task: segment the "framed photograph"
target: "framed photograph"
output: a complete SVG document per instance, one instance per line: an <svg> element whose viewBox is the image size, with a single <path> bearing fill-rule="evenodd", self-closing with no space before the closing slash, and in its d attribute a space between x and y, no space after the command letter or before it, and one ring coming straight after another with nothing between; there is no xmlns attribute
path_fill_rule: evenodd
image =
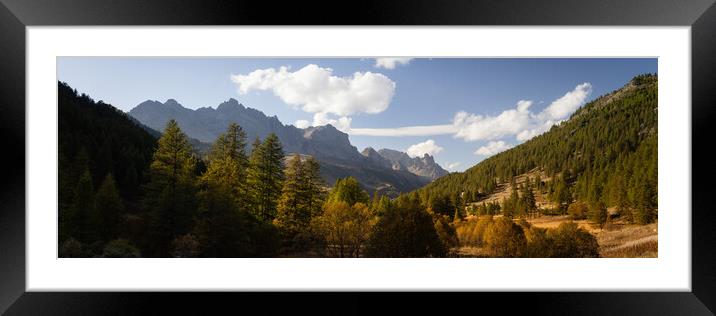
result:
<svg viewBox="0 0 716 316"><path fill-rule="evenodd" d="M9 314L162 312L162 306L188 294L161 295L155 292L293 292L267 297L271 300L312 301L294 292L363 292L333 296L329 305L355 312L367 310L355 300L376 300L366 292L477 292L483 303L521 301L520 311L556 314L713 314L715 222L710 201L709 121L714 117L716 7L711 0L682 3L634 1L607 3L545 1L535 5L512 1L491 4L467 2L360 2L349 13L332 4L312 3L290 4L277 15L258 14L277 11L269 5L241 2L225 3L175 2L130 3L2 0L0 66L7 165L2 197L0 308ZM236 293L229 296L201 296L219 304L252 303L256 294ZM408 297L406 309L445 311L444 303L427 308ZM206 310L182 298L183 312ZM422 302L443 301L432 295Z"/></svg>

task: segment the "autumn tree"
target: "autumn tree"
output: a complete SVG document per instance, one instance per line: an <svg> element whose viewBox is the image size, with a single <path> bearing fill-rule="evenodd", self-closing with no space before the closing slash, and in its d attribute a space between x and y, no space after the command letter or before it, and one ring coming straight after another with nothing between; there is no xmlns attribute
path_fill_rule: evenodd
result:
<svg viewBox="0 0 716 316"><path fill-rule="evenodd" d="M519 257L523 255L526 248L526 239L522 228L510 219L505 217L499 217L485 230L484 240L486 247L494 257Z"/></svg>
<svg viewBox="0 0 716 316"><path fill-rule="evenodd" d="M362 253L362 249L369 237L376 221L376 217L366 204L361 202L351 205L347 202L343 201L328 201L325 206L322 214L314 219L312 224L316 232L322 236L327 247L328 252L334 256L343 257L359 257Z"/></svg>
<svg viewBox="0 0 716 316"><path fill-rule="evenodd" d="M411 199L403 194L394 204L387 213L379 219L368 242L365 254L369 257L444 257L448 252L435 229L431 215L420 205L419 201Z"/></svg>
<svg viewBox="0 0 716 316"><path fill-rule="evenodd" d="M326 199L326 203L342 201L348 203L350 206L360 202L361 203L367 204L371 201L368 193L363 190L359 182L353 177L348 177L346 178L338 179L334 187L331 191Z"/></svg>

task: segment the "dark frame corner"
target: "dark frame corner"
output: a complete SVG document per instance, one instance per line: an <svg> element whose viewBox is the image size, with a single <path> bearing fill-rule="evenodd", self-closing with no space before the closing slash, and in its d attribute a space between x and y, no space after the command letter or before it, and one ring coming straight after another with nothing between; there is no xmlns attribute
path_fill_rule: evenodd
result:
<svg viewBox="0 0 716 316"><path fill-rule="evenodd" d="M653 314L712 315L716 308L716 255L713 250L716 243L716 217L710 197L713 190L709 184L716 172L709 153L713 132L709 125L716 119L716 9L713 0L694 0L687 3L666 0L590 1L553 0L536 2L509 0L505 1L435 0L397 1L370 0L353 3L349 11L341 1L286 2L279 13L272 2L248 1L179 1L163 0L148 2L137 0L122 1L93 0L0 0L0 102L2 109L0 128L4 137L5 181L0 182L0 310L9 314L73 314L164 311L162 304L173 304L184 311L207 311L192 300L177 297L198 296L216 306L233 306L240 300L251 303L257 294L225 294L95 293L48 293L26 292L25 271L25 27L47 25L386 25L662 25L692 26L692 32L692 171L692 204L692 292L596 293L481 293L477 301L521 302L509 306L531 312L555 314L572 314L582 312L594 314ZM331 294L330 304L342 304L344 309L355 311L372 309L356 302L374 301L376 294L362 293L348 296ZM451 309L455 300L451 295L423 295L429 300L443 301L432 306ZM270 294L271 300L302 299L305 294ZM281 309L315 308L305 302L298 305L276 303ZM417 300L396 301L389 309L406 312L404 303ZM432 307L413 306L424 312Z"/></svg>

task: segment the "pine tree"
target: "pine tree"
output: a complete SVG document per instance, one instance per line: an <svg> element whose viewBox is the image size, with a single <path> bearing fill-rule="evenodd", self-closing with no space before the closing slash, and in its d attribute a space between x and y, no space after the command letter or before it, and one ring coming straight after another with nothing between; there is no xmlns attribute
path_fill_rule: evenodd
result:
<svg viewBox="0 0 716 316"><path fill-rule="evenodd" d="M202 255L208 257L228 257L245 256L249 251L250 246L246 244L246 240L250 240L249 232L252 221L252 217L246 208L246 171L247 159L245 153L245 135L240 126L231 123L224 134L221 134L213 144L209 154L209 161L205 172L200 179L201 188L198 194L199 210L194 228L194 232Z"/></svg>
<svg viewBox="0 0 716 316"><path fill-rule="evenodd" d="M280 141L276 135L272 133L262 142L255 140L249 162L249 168L247 173L248 195L251 200L252 212L260 219L269 223L276 215L276 207L278 199L281 193L281 189L283 180L283 153Z"/></svg>
<svg viewBox="0 0 716 316"><path fill-rule="evenodd" d="M531 186L528 181L528 184L524 186L523 185L521 197L522 201L522 205L523 205L527 214L530 215L537 209L536 204L536 199L532 190Z"/></svg>
<svg viewBox="0 0 716 316"><path fill-rule="evenodd" d="M277 212L276 217L273 222L278 227L285 239L293 239L301 232L307 228L311 218L311 211L309 206L306 182L306 173L300 155L294 154L288 161L284 174L285 176L281 193L277 206Z"/></svg>
<svg viewBox="0 0 716 316"><path fill-rule="evenodd" d="M150 180L146 187L145 204L150 214L150 237L147 243L151 254L164 257L169 255L171 241L177 236L183 235L189 232L196 207L195 193L196 189L195 169L197 164L187 137L181 130L175 120L170 120L158 142L158 147L154 154L149 172Z"/></svg>
<svg viewBox="0 0 716 316"><path fill-rule="evenodd" d="M552 195L552 200L558 204L558 208L561 214L566 213L567 208L569 204L572 200L570 191L565 181L565 177L560 176L556 179L554 191Z"/></svg>
<svg viewBox="0 0 716 316"><path fill-rule="evenodd" d="M307 204L306 207L312 217L317 215L321 212L321 208L324 202L325 196L324 190L325 184L320 172L320 164L312 157L308 157L303 163L304 176L303 187L303 191L306 196L305 199Z"/></svg>
<svg viewBox="0 0 716 316"><path fill-rule="evenodd" d="M606 207L603 202L599 201L594 202L590 205L589 216L589 220L596 224L602 229L608 218L608 213Z"/></svg>
<svg viewBox="0 0 716 316"><path fill-rule="evenodd" d="M219 135L213 145L208 155L209 161L206 171L201 178L202 184L207 185L211 184L214 186L220 185L226 187L231 198L239 205L245 205L247 201L247 181L246 176L248 164L248 159L245 152L246 142L246 137L245 133L241 127L235 123L231 123L224 134Z"/></svg>
<svg viewBox="0 0 716 316"><path fill-rule="evenodd" d="M123 204L118 192L114 178L111 174L107 174L97 192L95 199L95 216L92 217L92 224L93 228L97 233L98 240L105 241L109 241L118 237L119 233L120 217L124 210Z"/></svg>
<svg viewBox="0 0 716 316"><path fill-rule="evenodd" d="M73 237L83 243L88 243L94 241L93 230L91 230L90 221L91 214L94 213L94 191L91 174L86 166L78 180L74 191L72 203L69 213L67 226L69 232L68 237Z"/></svg>

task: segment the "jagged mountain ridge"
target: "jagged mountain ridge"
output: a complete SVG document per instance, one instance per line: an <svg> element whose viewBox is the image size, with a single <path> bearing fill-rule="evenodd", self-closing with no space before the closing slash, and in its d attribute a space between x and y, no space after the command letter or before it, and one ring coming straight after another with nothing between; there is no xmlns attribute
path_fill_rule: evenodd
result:
<svg viewBox="0 0 716 316"><path fill-rule="evenodd" d="M363 151L364 156L368 155L373 156L378 155L383 159L372 158L382 164L388 163L390 167L395 170L405 170L431 181L448 174L448 172L435 162L433 157L427 154L422 157L410 157L407 153L395 150L383 148L376 152L370 147Z"/></svg>
<svg viewBox="0 0 716 316"><path fill-rule="evenodd" d="M414 158L419 160L424 159L426 163L415 162L397 163L385 158L376 160L380 156L377 152L370 157L360 153L349 141L348 135L329 125L300 129L292 125L284 125L274 116L266 116L263 112L245 106L232 98L214 108L204 107L193 110L184 107L175 100L170 99L163 103L150 100L141 103L127 113L147 127L161 131L169 119L175 119L184 132L189 136L205 143L213 142L226 128L232 122L238 123L246 132L249 142L258 137L262 139L274 132L281 140L285 154L295 153L313 156L321 163L323 177L330 186L336 179L353 175L370 192L378 191L382 194L394 195L401 192L406 192L419 188L447 172L434 162L433 157ZM419 167L424 165L425 171Z"/></svg>

